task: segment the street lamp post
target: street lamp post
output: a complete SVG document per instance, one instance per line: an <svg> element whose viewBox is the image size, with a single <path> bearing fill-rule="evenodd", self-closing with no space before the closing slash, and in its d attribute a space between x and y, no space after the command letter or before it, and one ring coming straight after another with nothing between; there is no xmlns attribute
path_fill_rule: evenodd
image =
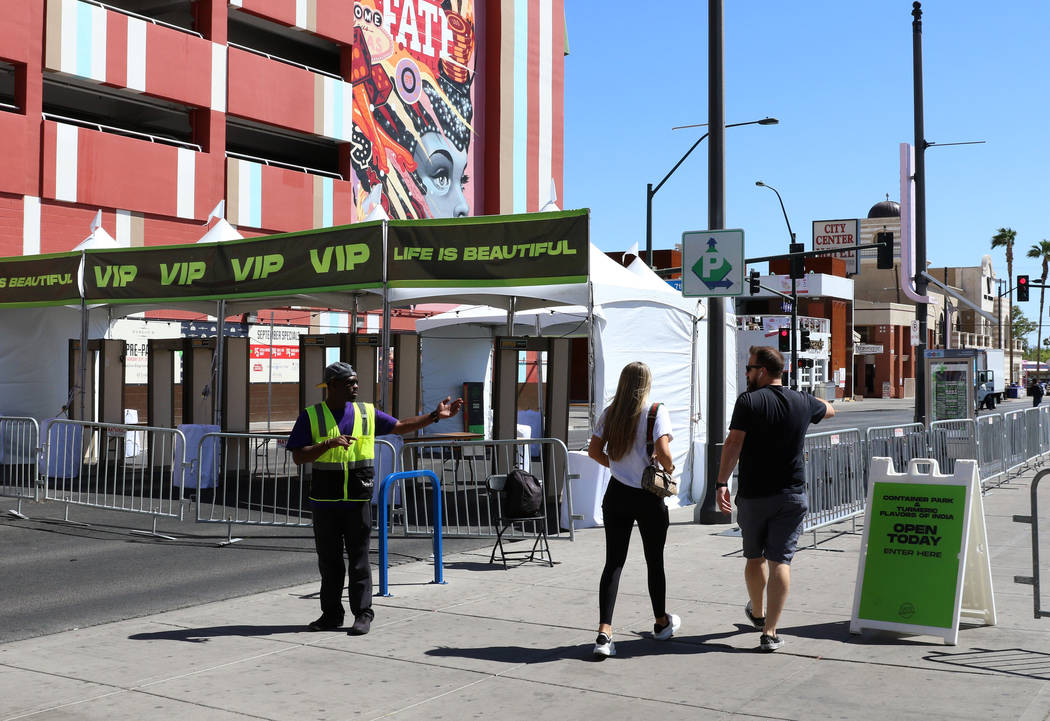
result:
<svg viewBox="0 0 1050 721"><path fill-rule="evenodd" d="M655 186L651 183L647 184L646 193L646 248L645 261L652 267L652 199L664 184L700 144L705 139L711 134L709 132L703 134L686 152L681 158L671 169ZM724 127L728 128L754 124L763 125L773 125L779 122L777 118L767 117L759 120L729 124ZM706 122L693 126L680 126L683 127L696 127L709 125Z"/></svg>
<svg viewBox="0 0 1050 721"><path fill-rule="evenodd" d="M790 386L793 390L798 390L797 375L797 312L798 306L797 283L795 276L791 269L795 261L792 258L789 262L789 274L791 281L791 331L790 335L791 347L791 357L789 374ZM758 179L756 186L768 188L777 195L789 233L790 242L789 249L790 253L801 252L797 247L795 234L792 230L781 195L777 189Z"/></svg>

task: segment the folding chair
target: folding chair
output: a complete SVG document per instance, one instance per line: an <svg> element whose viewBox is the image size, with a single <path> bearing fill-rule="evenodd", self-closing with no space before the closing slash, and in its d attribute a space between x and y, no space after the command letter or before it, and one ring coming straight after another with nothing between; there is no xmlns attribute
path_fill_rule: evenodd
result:
<svg viewBox="0 0 1050 721"><path fill-rule="evenodd" d="M505 487L507 474L490 475L487 480L488 491L497 498L499 511L496 520L497 536L489 562L493 563L498 548L505 570L507 569L507 556L528 556L524 560L531 561L536 560L537 549L539 551L539 561L544 563L544 553L546 553L548 566L553 567L553 561L548 542L546 528L546 518L541 509L536 515L524 517L510 516L504 515L503 508L506 495ZM517 523L521 523L523 533L525 532L524 523L532 522L536 538L531 550L513 551L505 551L502 542L503 534ZM542 479L538 479L540 483L542 488Z"/></svg>

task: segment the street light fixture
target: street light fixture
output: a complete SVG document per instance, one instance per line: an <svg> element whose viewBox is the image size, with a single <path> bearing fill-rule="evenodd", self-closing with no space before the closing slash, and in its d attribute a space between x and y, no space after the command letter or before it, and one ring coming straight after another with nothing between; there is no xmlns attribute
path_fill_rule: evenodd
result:
<svg viewBox="0 0 1050 721"><path fill-rule="evenodd" d="M671 176L710 133L704 133L687 151L655 187L651 183L647 184L646 199L646 246L645 257L646 263L652 266L652 201L653 197ZM774 125L779 123L777 118L768 117L758 120L724 125L727 128L748 125ZM693 125L679 126L672 129L707 126L707 122Z"/></svg>
<svg viewBox="0 0 1050 721"><path fill-rule="evenodd" d="M798 303L796 274L793 269L796 262L801 263L801 258L797 261L792 258L789 262L789 275L791 279L791 326L790 345L791 359L789 369L790 387L794 390L798 390L797 373L797 365L798 361L797 350L797 315ZM756 186L768 188L777 195L788 230L790 240L789 253L803 252L803 248L798 247L795 234L792 230L781 195L776 188L758 180Z"/></svg>

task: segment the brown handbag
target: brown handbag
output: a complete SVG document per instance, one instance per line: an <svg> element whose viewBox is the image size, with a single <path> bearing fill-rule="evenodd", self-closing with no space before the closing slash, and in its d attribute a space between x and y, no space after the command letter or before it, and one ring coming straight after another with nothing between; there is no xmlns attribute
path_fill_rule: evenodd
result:
<svg viewBox="0 0 1050 721"><path fill-rule="evenodd" d="M648 413L646 437L647 437L646 452L649 462L643 472L641 483L642 488L662 498L678 495L677 483L672 477L671 472L665 471L655 459L653 433L659 403L653 403Z"/></svg>

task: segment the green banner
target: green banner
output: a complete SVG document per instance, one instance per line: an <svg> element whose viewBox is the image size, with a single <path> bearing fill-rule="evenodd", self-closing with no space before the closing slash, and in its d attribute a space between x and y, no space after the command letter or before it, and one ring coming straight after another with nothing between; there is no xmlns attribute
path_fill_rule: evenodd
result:
<svg viewBox="0 0 1050 721"><path fill-rule="evenodd" d="M550 213L411 221L390 221L388 231L388 279L390 287L472 287L555 284L584 282L588 274L589 235L588 230L589 210Z"/></svg>
<svg viewBox="0 0 1050 721"><path fill-rule="evenodd" d="M863 584L858 616L862 619L940 628L952 628L954 607L962 548L967 490L965 485L877 482L874 486L869 518L868 542L864 568Z"/></svg>
<svg viewBox="0 0 1050 721"><path fill-rule="evenodd" d="M382 248L381 225L370 223L221 243L89 251L85 277L86 295L89 300L117 303L281 296L285 294L351 290L382 287Z"/></svg>
<svg viewBox="0 0 1050 721"><path fill-rule="evenodd" d="M77 252L0 259L0 306L12 307L54 305L79 304L81 299L77 280L81 254Z"/></svg>

